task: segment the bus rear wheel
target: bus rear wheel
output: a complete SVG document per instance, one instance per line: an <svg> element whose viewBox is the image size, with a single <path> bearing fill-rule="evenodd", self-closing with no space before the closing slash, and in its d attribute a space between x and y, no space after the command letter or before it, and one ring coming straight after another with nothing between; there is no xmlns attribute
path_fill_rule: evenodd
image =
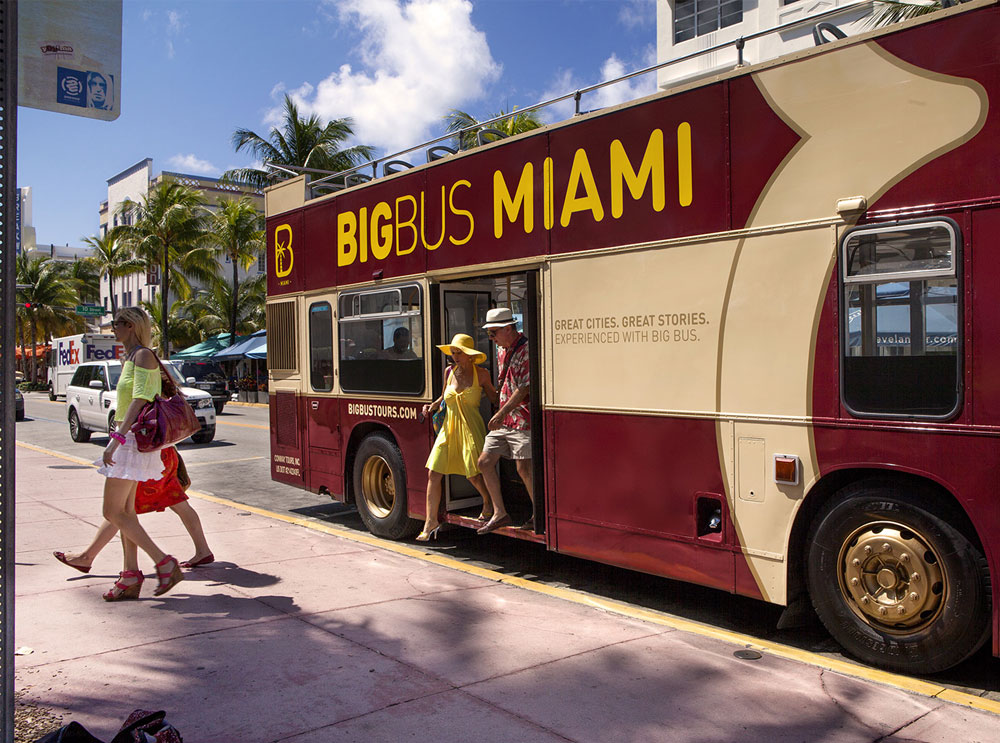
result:
<svg viewBox="0 0 1000 743"><path fill-rule="evenodd" d="M809 591L815 610L828 631L850 653L869 664L900 672L936 673L951 668L975 653L990 636L991 587L986 559L973 542L940 515L946 513L930 493L885 482L862 482L848 487L823 507L813 522L809 536L807 573Z"/></svg>
<svg viewBox="0 0 1000 743"><path fill-rule="evenodd" d="M372 434L364 439L358 449L354 460L353 477L355 500L360 515L369 531L377 536L395 540L411 537L419 531L420 522L409 518L407 512L406 481L402 455L396 444L383 434Z"/></svg>

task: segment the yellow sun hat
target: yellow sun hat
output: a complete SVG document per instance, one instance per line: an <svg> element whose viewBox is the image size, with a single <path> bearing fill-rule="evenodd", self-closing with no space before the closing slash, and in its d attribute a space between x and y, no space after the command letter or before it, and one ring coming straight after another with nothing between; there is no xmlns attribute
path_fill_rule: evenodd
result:
<svg viewBox="0 0 1000 743"><path fill-rule="evenodd" d="M457 333L453 338L450 344L444 345L438 345L437 348L447 355L452 356L452 348L458 348L466 355L471 356L474 364L480 364L487 360L486 354L475 349L473 338L467 334Z"/></svg>

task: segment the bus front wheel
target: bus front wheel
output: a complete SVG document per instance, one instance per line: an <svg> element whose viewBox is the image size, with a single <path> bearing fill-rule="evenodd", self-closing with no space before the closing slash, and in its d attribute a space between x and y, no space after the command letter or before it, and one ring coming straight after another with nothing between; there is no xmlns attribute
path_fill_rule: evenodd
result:
<svg viewBox="0 0 1000 743"><path fill-rule="evenodd" d="M401 453L395 443L382 434L372 434L364 439L358 449L354 460L353 477L355 500L360 515L369 531L377 536L395 540L407 538L417 533L421 523L408 518L405 471Z"/></svg>
<svg viewBox="0 0 1000 743"><path fill-rule="evenodd" d="M889 483L863 482L848 487L821 509L811 526L808 543L808 588L815 610L828 631L851 654L868 663L894 671L932 673L950 669L976 652L989 637L991 597L989 572L984 555L970 539L941 516L946 512L930 493Z"/></svg>

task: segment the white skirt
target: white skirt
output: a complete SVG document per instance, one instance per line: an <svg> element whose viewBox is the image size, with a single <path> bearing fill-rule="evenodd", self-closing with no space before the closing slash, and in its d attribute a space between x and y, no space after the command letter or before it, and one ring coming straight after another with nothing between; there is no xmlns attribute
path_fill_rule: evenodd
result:
<svg viewBox="0 0 1000 743"><path fill-rule="evenodd" d="M136 447L135 435L131 431L126 434L125 443L120 445L113 454L113 462L111 466L104 465L102 460L98 460L93 463L99 465L98 472L107 477L140 482L160 479L164 471L160 451L148 452L140 452Z"/></svg>

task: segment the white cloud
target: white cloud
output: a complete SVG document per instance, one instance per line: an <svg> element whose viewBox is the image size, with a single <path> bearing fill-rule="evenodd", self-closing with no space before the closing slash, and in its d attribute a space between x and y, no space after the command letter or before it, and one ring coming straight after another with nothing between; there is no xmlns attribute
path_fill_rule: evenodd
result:
<svg viewBox="0 0 1000 743"><path fill-rule="evenodd" d="M180 12L171 10L172 11L167 11L167 33L177 34L183 29L184 25L182 19L182 15Z"/></svg>
<svg viewBox="0 0 1000 743"><path fill-rule="evenodd" d="M652 72L626 80L586 93L582 97L580 107L584 112L613 106L652 94L656 92L656 73ZM597 82L611 80L655 63L655 49L651 45L644 51L643 58L639 64L627 65L614 53L602 63ZM579 79L573 70L562 70L543 95L543 101L595 84L593 80L584 81ZM543 119L550 122L565 120L575 113L575 102L570 99L542 110Z"/></svg>
<svg viewBox="0 0 1000 743"><path fill-rule="evenodd" d="M656 4L655 0L625 0L621 5L619 12L619 22L630 30L649 25L655 25L656 21Z"/></svg>
<svg viewBox="0 0 1000 743"><path fill-rule="evenodd" d="M441 131L441 118L449 109L483 97L487 85L498 78L502 67L493 60L485 35L472 24L470 0L326 0L328 7L336 10L340 23L353 25L362 35L356 52L361 65L344 64L315 85L308 82L288 92L299 105L302 114L317 113L323 120L352 116L357 141L393 152L415 144ZM280 120L280 110L272 110L267 117L268 124ZM283 86L274 91L285 92Z"/></svg>
<svg viewBox="0 0 1000 743"><path fill-rule="evenodd" d="M215 165L192 154L178 154L168 159L168 164L182 172L190 174L209 175L215 175L221 172Z"/></svg>

